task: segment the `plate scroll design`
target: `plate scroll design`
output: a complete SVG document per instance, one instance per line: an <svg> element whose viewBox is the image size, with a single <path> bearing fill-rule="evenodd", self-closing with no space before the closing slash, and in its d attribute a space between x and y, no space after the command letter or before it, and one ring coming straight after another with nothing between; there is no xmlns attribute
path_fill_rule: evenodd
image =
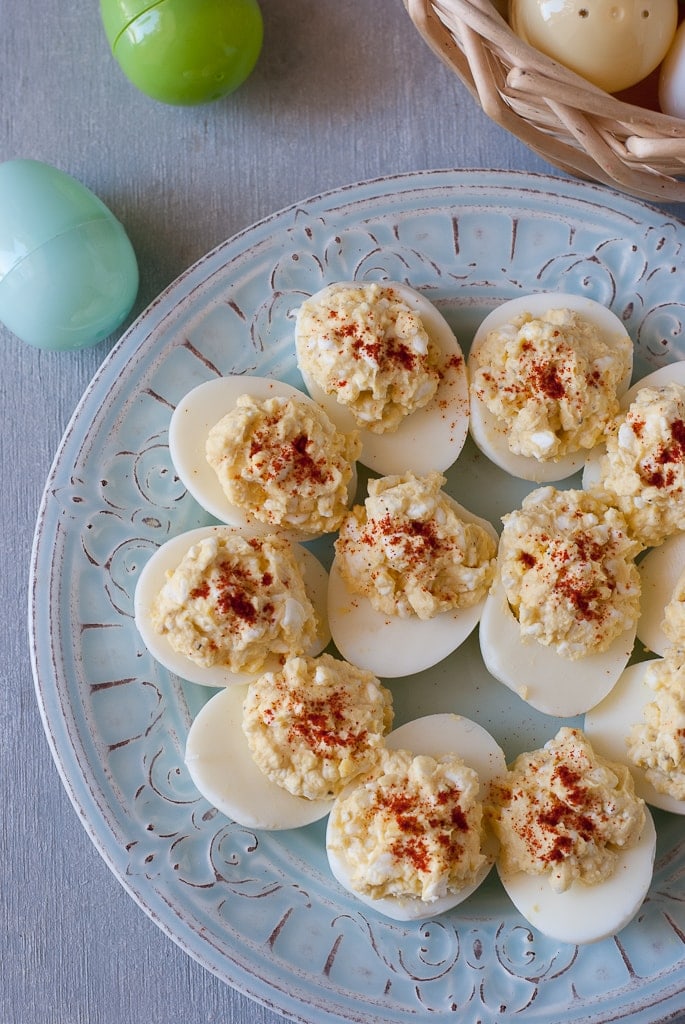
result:
<svg viewBox="0 0 685 1024"><path fill-rule="evenodd" d="M169 456L165 430L176 402L189 388L219 373L260 373L300 384L291 343L294 312L304 298L331 280L398 278L426 292L450 321L466 347L477 322L494 304L527 290L579 290L615 309L636 340L638 360L648 366L685 356L682 328L684 309L674 282L685 273L685 226L597 187L494 172L427 172L353 187L302 203L229 240L187 272L133 325L108 357L74 414L47 483L34 545L31 630L37 694L52 749L69 794L97 847L130 893L175 941L226 981L296 1019L414 1021L535 1021L661 1020L685 985L681 966L685 928L684 853L676 824L663 815L655 886L639 918L619 937L592 949L558 945L534 934L514 913L494 877L457 912L409 926L383 920L339 890L326 871L321 824L284 834L252 833L228 821L199 798L183 766L184 735L209 692L168 675L147 653L133 626L132 601L137 575L152 551L169 536L210 521L178 483ZM450 480L456 490L477 478L486 512L495 522L507 483L467 449L462 471ZM476 702L483 691L483 724L489 725L492 681L473 679ZM432 687L445 709L456 709L443 675ZM421 704L400 683L402 714ZM534 725L544 741L559 725L541 720ZM506 750L510 723L495 722Z"/></svg>

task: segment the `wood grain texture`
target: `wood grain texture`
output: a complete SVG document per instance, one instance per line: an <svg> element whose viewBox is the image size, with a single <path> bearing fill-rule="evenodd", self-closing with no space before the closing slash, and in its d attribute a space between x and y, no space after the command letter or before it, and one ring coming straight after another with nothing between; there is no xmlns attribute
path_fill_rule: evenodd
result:
<svg viewBox="0 0 685 1024"><path fill-rule="evenodd" d="M142 285L129 322L189 265L230 235L295 200L361 179L421 168L482 166L552 171L518 141L488 121L466 91L418 37L399 0L262 0L266 29L264 49L255 73L237 93L211 106L167 108L134 91L110 57L96 4L44 0L30 9L14 0L0 0L0 159L31 157L59 166L95 191L125 225L139 258ZM0 783L3 813L0 833L2 956L0 1020L7 1024L274 1024L283 1018L228 988L187 956L149 920L117 882L95 850L67 798L46 743L33 690L26 629L27 576L32 536L43 484L63 432L80 397L115 338L81 353L53 354L30 349L0 327L2 531L0 541L2 632Z"/></svg>

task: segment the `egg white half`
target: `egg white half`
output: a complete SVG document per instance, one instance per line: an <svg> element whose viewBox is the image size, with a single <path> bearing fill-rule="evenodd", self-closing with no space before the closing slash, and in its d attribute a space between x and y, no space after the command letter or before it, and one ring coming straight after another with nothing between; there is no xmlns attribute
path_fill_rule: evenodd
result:
<svg viewBox="0 0 685 1024"><path fill-rule="evenodd" d="M596 752L605 758L628 765L634 779L636 791L648 804L676 814L685 814L685 801L678 800L668 794L658 792L646 778L645 771L627 758L626 738L634 725L640 723L644 707L655 699L655 693L645 682L645 674L651 662L647 661L628 666L609 695L585 716L584 730Z"/></svg>
<svg viewBox="0 0 685 1024"><path fill-rule="evenodd" d="M583 466L589 453L584 449L554 460L544 461L514 453L508 448L506 427L488 410L486 404L471 394L470 431L475 444L491 461L514 477L539 483L558 481L568 478ZM539 317L552 308L566 308L576 311L595 324L606 338L627 335L627 331L618 317L604 305L584 296L567 293L536 293L504 302L485 317L475 333L469 352L468 369L471 379L479 365L478 355L488 334L508 323L517 315L528 313ZM627 389L632 371L628 371L618 391L619 395Z"/></svg>
<svg viewBox="0 0 685 1024"><path fill-rule="evenodd" d="M469 397L465 362L460 345L445 318L425 296L407 285L396 282L382 282L383 286L391 287L409 307L419 315L429 336L439 348L443 356L442 379L431 402L407 416L395 432L380 434L360 428L359 435L362 444L361 463L381 475L401 474L408 471L423 475L432 470L443 472L455 462L463 447L468 432L469 414ZM352 413L332 396L327 394L300 365L305 385L313 399L324 407L332 421L345 433L357 427ZM359 287L360 282L341 282L342 286ZM322 295L332 286L327 286L311 298ZM298 316L296 323L296 351L298 342Z"/></svg>
<svg viewBox="0 0 685 1024"><path fill-rule="evenodd" d="M234 527L224 525L203 527L180 534L170 539L155 551L140 573L134 596L134 620L139 633L150 653L166 668L187 681L211 687L222 687L248 681L266 671L274 670L281 665L277 656L270 657L260 673L233 673L223 666L201 666L174 650L167 637L156 632L151 623L151 607L166 581L166 573L175 569L191 546L210 536L227 532L247 533ZM317 656L327 645L331 637L327 624L326 601L328 574L316 557L304 547L296 543L294 550L302 571L307 594L315 609L319 626L319 633L313 647L304 653Z"/></svg>
<svg viewBox="0 0 685 1024"><path fill-rule="evenodd" d="M670 601L679 578L685 569L685 534L680 533L671 536L660 546L650 549L638 565L641 581L641 612L637 628L637 637L646 649L662 656L673 643L662 630L665 607Z"/></svg>
<svg viewBox="0 0 685 1024"><path fill-rule="evenodd" d="M309 396L287 383L274 379L243 375L231 375L210 380L189 391L178 404L172 415L169 426L169 449L172 462L180 480L200 506L221 522L250 530L254 534L262 535L276 532L297 540L312 539L310 535L263 522L229 501L214 469L206 459L205 446L210 429L235 407L239 397L246 394L260 401L277 397L291 398L314 404ZM348 488L349 501L353 499L357 484L356 464L352 465L353 472Z"/></svg>
<svg viewBox="0 0 685 1024"><path fill-rule="evenodd" d="M294 795L268 778L254 762L242 726L242 711L247 689L246 684L223 689L212 696L193 721L186 740L185 762L195 786L210 803L229 818L247 828L277 830L300 827L322 818L329 812L333 800L312 800Z"/></svg>
<svg viewBox="0 0 685 1024"><path fill-rule="evenodd" d="M439 713L410 721L392 731L386 738L387 748L410 750L415 756L422 755L437 757L447 754L457 754L470 767L478 773L480 780L480 801L486 801L491 781L506 772L505 755L492 736L476 722L455 714ZM377 899L355 892L350 883L350 876L345 860L330 848L329 841L334 831L330 817L327 827L327 852L330 868L337 881L363 903L387 917L401 921L419 920L441 914L462 902L482 884L494 864L498 847L495 838L488 832L482 850L486 860L472 882L459 891L427 903L417 898L385 897Z"/></svg>
<svg viewBox="0 0 685 1024"><path fill-rule="evenodd" d="M540 712L559 717L571 717L582 713L597 704L614 686L630 657L633 648L636 631L634 627L617 637L605 652L590 654L580 659L570 660L558 654L555 649L531 640L522 640L518 621L510 608L502 582L499 576L484 603L479 630L480 648L485 665L489 673Z"/></svg>
<svg viewBox="0 0 685 1024"><path fill-rule="evenodd" d="M643 830L635 846L620 853L615 871L607 881L597 885L586 885L576 881L563 893L554 893L546 878L526 874L522 872L506 875L497 867L502 884L513 903L526 920L537 930L557 941L576 944L592 943L616 934L634 917L643 902L652 881L656 842L655 828L650 812L646 809L646 820Z"/></svg>
<svg viewBox="0 0 685 1024"><path fill-rule="evenodd" d="M626 411L637 396L638 391L644 387L660 387L672 382L685 385L685 360L674 363L668 364L650 373L639 380L628 389L622 396L620 402L621 411ZM582 482L583 489L588 490L600 482L600 460L606 452L606 444L601 444L588 453L583 467Z"/></svg>
<svg viewBox="0 0 685 1024"><path fill-rule="evenodd" d="M328 622L335 645L345 659L382 677L395 678L415 674L440 662L460 646L477 626L485 603L485 598L470 607L443 612L430 619L422 620L415 616L404 617L387 615L375 609L365 596L352 592L342 577L337 556L333 560L329 575L327 606ZM475 515L450 498L459 515L466 521L478 523L497 540L497 533L489 522Z"/></svg>

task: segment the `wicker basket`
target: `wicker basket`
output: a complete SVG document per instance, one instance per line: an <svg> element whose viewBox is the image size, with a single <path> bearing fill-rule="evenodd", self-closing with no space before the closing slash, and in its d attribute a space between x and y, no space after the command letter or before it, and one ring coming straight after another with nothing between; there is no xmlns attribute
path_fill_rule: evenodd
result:
<svg viewBox="0 0 685 1024"><path fill-rule="evenodd" d="M413 24L436 54L460 77L491 119L511 132L551 164L571 174L609 184L631 195L657 202L685 202L685 181L675 180L685 174L685 121L627 103L588 83L585 79L544 55L517 37L497 9L505 5L487 0L403 0Z"/></svg>

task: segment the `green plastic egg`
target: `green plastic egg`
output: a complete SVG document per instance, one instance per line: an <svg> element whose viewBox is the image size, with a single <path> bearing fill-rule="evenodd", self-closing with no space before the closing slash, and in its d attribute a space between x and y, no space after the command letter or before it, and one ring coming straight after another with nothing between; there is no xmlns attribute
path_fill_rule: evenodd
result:
<svg viewBox="0 0 685 1024"><path fill-rule="evenodd" d="M113 55L130 81L145 94L164 103L175 105L191 105L213 101L235 90L251 73L261 50L263 38L263 21L257 0L101 0L101 13L104 27Z"/></svg>
<svg viewBox="0 0 685 1024"><path fill-rule="evenodd" d="M0 163L0 321L26 343L45 349L60 350L76 349L96 344L118 328L132 309L138 289L139 277L135 253L123 227L97 195L69 175L49 165L33 160L17 159Z"/></svg>

